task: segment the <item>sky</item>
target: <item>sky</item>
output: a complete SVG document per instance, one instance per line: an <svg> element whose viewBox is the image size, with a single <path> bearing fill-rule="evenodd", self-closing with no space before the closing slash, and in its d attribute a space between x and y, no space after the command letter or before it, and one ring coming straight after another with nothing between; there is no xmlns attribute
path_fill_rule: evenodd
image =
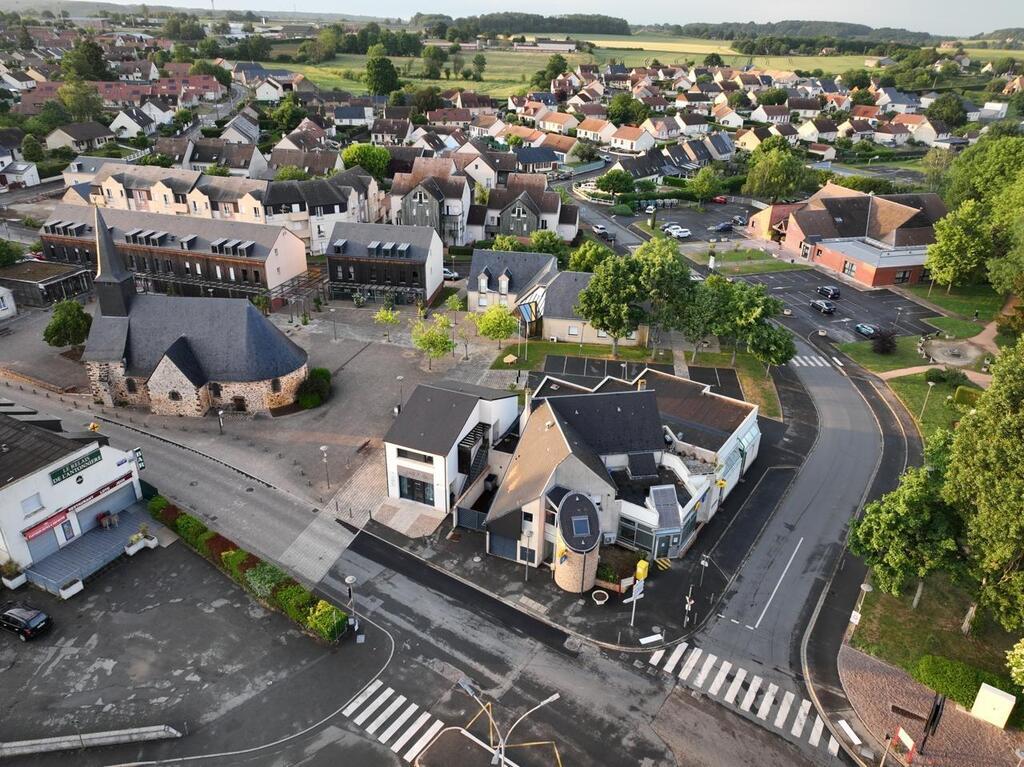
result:
<svg viewBox="0 0 1024 767"><path fill-rule="evenodd" d="M368 4L342 5L332 0L214 0L218 9L260 9L268 11L346 12L356 14L373 14L377 9L392 17L408 18L418 12L444 13L454 17L512 10L539 14L598 13L625 18L632 23L669 23L747 21L761 22L788 19L834 20L867 24L874 27L889 26L934 33L965 36L1007 27L1024 27L1024 5L1018 0L935 0L892 2L880 0L864 0L858 3L835 0L770 0L733 0L712 11L706 4L669 3L661 0L645 3L634 10L625 8L620 0L562 0L554 6L549 0L520 0L512 5L491 1L469 3L458 0L392 0L385 8ZM154 4L205 8L205 2L194 0L154 0ZM702 7L694 14L686 9L686 5Z"/></svg>

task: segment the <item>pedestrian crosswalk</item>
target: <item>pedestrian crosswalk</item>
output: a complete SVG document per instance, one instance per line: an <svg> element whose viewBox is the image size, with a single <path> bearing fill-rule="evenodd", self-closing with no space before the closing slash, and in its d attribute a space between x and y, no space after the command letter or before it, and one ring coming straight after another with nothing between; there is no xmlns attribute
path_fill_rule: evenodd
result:
<svg viewBox="0 0 1024 767"><path fill-rule="evenodd" d="M390 747L393 752L400 755L407 762L412 762L444 726L443 722L433 717L429 712L420 710L418 704L410 701L380 679L376 679L364 688L342 711L343 715L381 743Z"/></svg>
<svg viewBox="0 0 1024 767"><path fill-rule="evenodd" d="M796 367L833 367L836 363L820 355L796 355L790 361L790 365Z"/></svg>
<svg viewBox="0 0 1024 767"><path fill-rule="evenodd" d="M703 692L727 706L737 708L763 726L798 739L804 739L813 748L825 748L832 757L838 754L840 743L826 730L824 720L813 711L811 701L734 663L682 641L672 648L662 648L651 653L647 662L692 688Z"/></svg>

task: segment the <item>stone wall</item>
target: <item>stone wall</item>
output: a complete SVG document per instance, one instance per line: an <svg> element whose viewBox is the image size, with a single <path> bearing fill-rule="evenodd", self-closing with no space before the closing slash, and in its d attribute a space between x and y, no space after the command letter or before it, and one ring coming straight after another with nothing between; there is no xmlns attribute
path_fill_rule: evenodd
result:
<svg viewBox="0 0 1024 767"><path fill-rule="evenodd" d="M555 583L562 589L572 593L581 593L589 590L595 586L600 547L596 547L585 555L569 549L559 535L556 539L555 556L553 563ZM566 554L565 561L560 564L558 554L564 548Z"/></svg>

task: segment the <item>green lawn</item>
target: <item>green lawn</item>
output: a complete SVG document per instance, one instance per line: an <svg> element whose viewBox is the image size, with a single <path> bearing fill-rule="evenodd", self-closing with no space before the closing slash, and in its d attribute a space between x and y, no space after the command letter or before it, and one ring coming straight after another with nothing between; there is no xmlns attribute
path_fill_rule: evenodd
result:
<svg viewBox="0 0 1024 767"><path fill-rule="evenodd" d="M917 336L902 336L897 339L897 348L894 353L887 355L879 355L872 350L872 341L866 340L839 344L838 348L863 367L877 373L917 366L927 363L917 353L916 349L918 340Z"/></svg>
<svg viewBox="0 0 1024 767"><path fill-rule="evenodd" d="M916 584L908 584L905 594L897 599L875 590L867 595L862 606L862 617L851 640L853 646L907 671L913 668L921 656L928 654L938 655L964 662L1001 676L1006 676L1005 653L1017 639L1006 632L983 610L979 610L970 635L965 638L960 632L960 625L970 604L970 596L961 588L951 583L945 573L927 577L920 604L916 610L910 609Z"/></svg>
<svg viewBox="0 0 1024 767"><path fill-rule="evenodd" d="M539 370L546 355L565 355L612 359L610 345L541 341L531 340L528 345L519 346L515 343L505 343L491 365L491 369ZM674 361L671 349L659 349L652 358L647 348L624 346L620 344L618 351L618 360L633 362L645 361L670 364ZM518 360L511 365L504 363L504 358L510 354L517 356Z"/></svg>
<svg viewBox="0 0 1024 767"><path fill-rule="evenodd" d="M924 372L887 380L887 383L900 399L916 422L923 437L927 438L934 431L941 428L951 428L960 417L960 407L946 399L954 394L957 386L942 382L934 384L930 396L926 395L929 387ZM927 404L922 415L922 408L927 397Z"/></svg>
<svg viewBox="0 0 1024 767"><path fill-rule="evenodd" d="M695 362L690 362L692 354L687 355L687 362L696 366L731 368L735 369L744 395L744 399L759 406L760 414L775 419L781 419L782 415L781 407L772 377L766 375L764 365L748 353L740 352L737 356L735 365L732 364L732 352L698 352Z"/></svg>
<svg viewBox="0 0 1024 767"><path fill-rule="evenodd" d="M987 285L975 285L952 288L948 293L944 287L935 285L929 297L929 285L914 285L907 288L915 296L922 298L966 319L971 319L977 309L980 322L988 322L1000 311L1004 303L1004 298Z"/></svg>
<svg viewBox="0 0 1024 767"><path fill-rule="evenodd" d="M757 249L741 248L716 252L716 271L722 274L731 275L756 274L761 273L808 269L806 265L775 259L769 254ZM709 252L688 252L683 254L686 258L694 263L705 266L709 263Z"/></svg>
<svg viewBox="0 0 1024 767"><path fill-rule="evenodd" d="M984 327L981 322L974 322L953 317L939 316L938 317L928 318L925 321L930 324L941 330L943 334L956 339L965 339L970 338L978 334Z"/></svg>

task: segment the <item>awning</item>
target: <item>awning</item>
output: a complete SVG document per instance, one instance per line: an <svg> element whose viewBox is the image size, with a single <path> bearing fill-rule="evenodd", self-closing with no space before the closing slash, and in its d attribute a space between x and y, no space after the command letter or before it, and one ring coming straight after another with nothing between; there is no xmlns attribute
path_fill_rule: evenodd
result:
<svg viewBox="0 0 1024 767"><path fill-rule="evenodd" d="M67 512L62 511L35 525L21 532L26 540L31 540L60 525L67 520Z"/></svg>

